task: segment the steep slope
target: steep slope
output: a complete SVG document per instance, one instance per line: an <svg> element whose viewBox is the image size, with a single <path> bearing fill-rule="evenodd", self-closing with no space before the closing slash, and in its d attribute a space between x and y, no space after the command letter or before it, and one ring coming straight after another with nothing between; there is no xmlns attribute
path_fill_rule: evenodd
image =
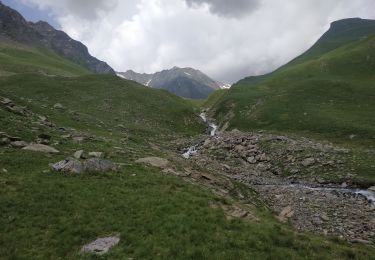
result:
<svg viewBox="0 0 375 260"><path fill-rule="evenodd" d="M194 99L204 99L215 90L230 87L230 86L213 80L203 73L201 71L190 68L183 68L175 67L169 70L165 70L153 74L137 73L131 70L123 73L119 72L119 76L127 79L136 81L143 85L155 88L168 90L168 91L182 97Z"/></svg>
<svg viewBox="0 0 375 260"><path fill-rule="evenodd" d="M349 30L352 21L354 30L357 33L358 19L332 23L331 28L313 48L300 58L298 62L292 62L269 75L248 78L241 81L217 102L213 109L216 116L223 124L228 121L231 127L247 130L260 128L280 131L297 132L316 135L346 142L375 144L375 125L372 119L375 108L374 90L375 52L375 37L370 35L375 32L374 22L363 20L359 24L368 24L364 34L356 33L353 39L353 30ZM338 41L351 38L338 48L329 51L333 46L325 48L321 47L324 42L335 42L335 35L339 35ZM346 29L341 31L343 23ZM345 38L345 32L350 34ZM323 53L316 56L314 53Z"/></svg>
<svg viewBox="0 0 375 260"><path fill-rule="evenodd" d="M19 74L0 79L0 95L16 100L22 97L33 101L28 105L38 111L41 106L51 107L58 103L63 105L65 113L55 113L49 114L52 120L65 127L71 127L84 130L87 122L91 122L90 127L91 131L100 131L104 126L118 128L119 132L126 132L132 136L155 137L162 138L162 136L199 133L204 130L204 126L195 115L192 107L188 102L165 91L150 89L132 81L124 81L115 76L95 75L90 75L78 77L62 77L58 76L52 77L33 74ZM76 116L81 119L75 121Z"/></svg>
<svg viewBox="0 0 375 260"><path fill-rule="evenodd" d="M371 20L358 18L349 18L347 19L339 20L332 23L328 31L322 35L318 41L309 49L304 53L291 61L285 65L273 72L265 75L255 76L251 76L244 79L238 83L244 83L245 80L249 85L261 82L261 81L266 79L273 75L278 73L290 67L290 66L310 60L319 58L322 55L335 49L343 46L350 43L356 42L375 34L375 20Z"/></svg>
<svg viewBox="0 0 375 260"><path fill-rule="evenodd" d="M370 35L375 34L375 20L362 19L358 18L350 18L333 22L330 27L328 31L307 51L303 54L291 62L292 64L305 61L309 59L316 58L324 54L342 46L368 37Z"/></svg>
<svg viewBox="0 0 375 260"><path fill-rule="evenodd" d="M47 75L76 76L92 73L90 71L58 55L54 52L45 48L41 49L33 48L20 44L0 43L0 76L9 75L20 73L32 72Z"/></svg>
<svg viewBox="0 0 375 260"><path fill-rule="evenodd" d="M86 46L79 42L72 39L65 33L55 29L47 23L41 21L36 23L28 22L16 11L4 5L0 1L0 42L15 42L39 48L41 47L50 49L60 55L82 66L95 73L102 73L115 74L114 70L104 62L101 61L90 55Z"/></svg>

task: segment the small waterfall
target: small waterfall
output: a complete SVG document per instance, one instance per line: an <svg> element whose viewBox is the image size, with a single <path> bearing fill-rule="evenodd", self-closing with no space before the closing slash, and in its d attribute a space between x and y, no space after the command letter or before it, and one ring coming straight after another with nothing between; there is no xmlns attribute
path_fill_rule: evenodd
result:
<svg viewBox="0 0 375 260"><path fill-rule="evenodd" d="M207 118L207 114L204 112L203 112L199 115L203 122L207 124L210 130L210 136L212 137L216 136L217 132L218 126L212 122L210 122ZM186 149L186 153L185 151L182 155L185 159L188 159L193 155L197 153L197 149L199 145L200 144L196 144Z"/></svg>

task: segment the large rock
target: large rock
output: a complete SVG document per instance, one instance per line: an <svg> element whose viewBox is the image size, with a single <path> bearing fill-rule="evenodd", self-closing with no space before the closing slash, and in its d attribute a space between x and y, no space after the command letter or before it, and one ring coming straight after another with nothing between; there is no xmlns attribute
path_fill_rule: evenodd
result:
<svg viewBox="0 0 375 260"><path fill-rule="evenodd" d="M101 152L90 152L87 154L91 157L101 158L103 155L103 153Z"/></svg>
<svg viewBox="0 0 375 260"><path fill-rule="evenodd" d="M4 138L0 138L0 145L7 145L11 143L11 140L7 137L2 137Z"/></svg>
<svg viewBox="0 0 375 260"><path fill-rule="evenodd" d="M163 158L155 157L145 157L147 158L142 158L137 160L136 163L141 163L150 165L155 167L162 168L166 168L169 163L169 161Z"/></svg>
<svg viewBox="0 0 375 260"><path fill-rule="evenodd" d="M15 142L11 142L11 145L12 147L21 148L28 146L28 143L24 141L13 141Z"/></svg>
<svg viewBox="0 0 375 260"><path fill-rule="evenodd" d="M66 173L73 173L78 174L83 173L84 169L82 164L80 161L70 158L64 160L51 165L51 168L55 171Z"/></svg>
<svg viewBox="0 0 375 260"><path fill-rule="evenodd" d="M315 159L313 158L305 158L307 159L303 160L301 164L305 167L307 167L311 166L315 163Z"/></svg>
<svg viewBox="0 0 375 260"><path fill-rule="evenodd" d="M21 149L25 150L37 152L50 153L54 154L59 153L59 151L52 147L46 145L40 144L31 144Z"/></svg>
<svg viewBox="0 0 375 260"><path fill-rule="evenodd" d="M76 151L74 154L74 158L79 159L81 159L83 157L84 151L85 150L78 150L80 151Z"/></svg>
<svg viewBox="0 0 375 260"><path fill-rule="evenodd" d="M78 174L86 172L93 173L102 173L112 171L116 171L118 170L118 166L114 163L110 161L97 158L93 158L86 160L82 162L78 160L72 158L68 158L66 159L51 165L52 170L65 173L73 173Z"/></svg>
<svg viewBox="0 0 375 260"><path fill-rule="evenodd" d="M92 242L83 246L81 250L83 252L88 253L92 253L100 255L107 253L109 250L120 242L120 237L118 236L109 236L111 237L107 237L99 238Z"/></svg>
<svg viewBox="0 0 375 260"><path fill-rule="evenodd" d="M373 192L375 192L375 186L371 186L373 187L371 187L367 189Z"/></svg>
<svg viewBox="0 0 375 260"><path fill-rule="evenodd" d="M65 108L64 107L62 104L58 103L57 103L52 107L55 109L61 110Z"/></svg>
<svg viewBox="0 0 375 260"><path fill-rule="evenodd" d="M294 215L294 211L292 207L290 206L286 206L288 207L283 208L279 215L278 214L278 218L281 222L285 222Z"/></svg>
<svg viewBox="0 0 375 260"><path fill-rule="evenodd" d="M101 172L116 171L118 170L118 166L114 163L108 160L105 160L97 158L92 158L87 160L86 159L83 163L85 173L86 172Z"/></svg>

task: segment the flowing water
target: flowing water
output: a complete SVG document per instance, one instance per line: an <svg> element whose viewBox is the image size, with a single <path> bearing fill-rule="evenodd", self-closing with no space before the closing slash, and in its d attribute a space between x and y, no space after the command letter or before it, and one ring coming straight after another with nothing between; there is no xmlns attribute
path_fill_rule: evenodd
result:
<svg viewBox="0 0 375 260"><path fill-rule="evenodd" d="M210 122L207 118L207 114L204 112L203 112L199 115L203 122L207 124L210 130L210 136L212 137L216 136L217 132L218 126L212 122ZM193 155L197 153L197 149L199 146L199 144L196 144L186 149L186 151L182 156L187 159L188 159Z"/></svg>
<svg viewBox="0 0 375 260"><path fill-rule="evenodd" d="M347 188L342 188L338 187L334 188L330 187L313 187L305 185L297 184L290 184L289 187L307 189L315 191L335 191L343 193L350 193L352 194L364 196L371 204L375 206L375 192L368 190L355 189ZM207 124L210 130L210 135L211 137L215 137L217 133L218 126L212 122L209 121L205 112L203 112L199 115L203 122ZM190 159L189 158L194 155L198 152L198 148L200 144L196 144L186 149L186 153L185 151L182 156L186 159Z"/></svg>
<svg viewBox="0 0 375 260"><path fill-rule="evenodd" d="M331 191L335 191L343 193L352 193L352 194L364 196L371 204L375 206L375 192L368 190L356 189L350 188L330 187L313 187L305 185L300 185L292 184L288 186L290 187L294 187L308 189L314 191L327 191L327 192Z"/></svg>

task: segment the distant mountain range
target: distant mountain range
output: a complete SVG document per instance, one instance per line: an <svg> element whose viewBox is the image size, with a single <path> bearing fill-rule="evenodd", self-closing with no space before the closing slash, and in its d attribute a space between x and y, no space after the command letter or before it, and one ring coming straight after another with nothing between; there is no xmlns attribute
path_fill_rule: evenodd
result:
<svg viewBox="0 0 375 260"><path fill-rule="evenodd" d="M173 67L172 69L166 70L152 74L138 73L131 70L124 72L118 72L117 75L128 80L132 80L149 87L167 90L181 97L195 99L203 99L208 97L213 92L218 89L230 88L230 85L219 82L212 79L200 71L192 68L185 68Z"/></svg>
<svg viewBox="0 0 375 260"><path fill-rule="evenodd" d="M106 63L97 59L89 54L87 47L80 42L74 40L68 36L65 32L54 29L53 27L46 22L40 21L35 23L26 21L21 14L5 5L4 6L0 0L0 41L13 42L24 44L32 47L47 48L52 50L63 57L80 65L95 73L115 74L115 71Z"/></svg>

